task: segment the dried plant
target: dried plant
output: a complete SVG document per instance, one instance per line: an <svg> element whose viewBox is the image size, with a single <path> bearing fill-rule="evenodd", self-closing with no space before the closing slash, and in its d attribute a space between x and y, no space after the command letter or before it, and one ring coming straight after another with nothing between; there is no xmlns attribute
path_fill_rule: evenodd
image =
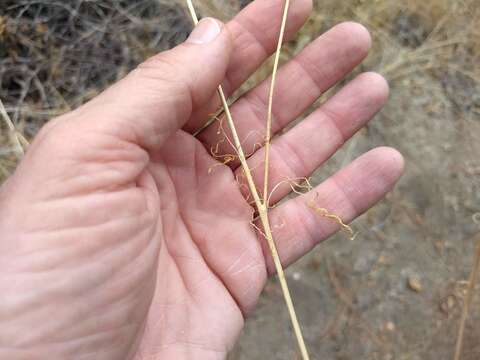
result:
<svg viewBox="0 0 480 360"><path fill-rule="evenodd" d="M263 199L260 195L255 185L251 171L248 165L241 141L238 135L236 128L225 94L221 85L219 86L218 91L225 113L229 128L232 135L236 153L240 161L248 186L250 193L253 198L263 229L262 233L266 239L271 253L291 320L292 324L302 357L305 360L309 359L308 352L304 341L302 331L295 310L292 299L283 268L273 236L268 215L269 206L268 201L269 152L271 137L272 111L273 95L275 84L275 80L279 62L281 48L283 41L286 23L289 9L290 1L286 0L283 15L278 44L275 56L275 63L271 83L269 98L266 141L265 170L265 176L264 181L265 187ZM198 23L198 18L192 0L187 0L188 9L196 26Z"/></svg>

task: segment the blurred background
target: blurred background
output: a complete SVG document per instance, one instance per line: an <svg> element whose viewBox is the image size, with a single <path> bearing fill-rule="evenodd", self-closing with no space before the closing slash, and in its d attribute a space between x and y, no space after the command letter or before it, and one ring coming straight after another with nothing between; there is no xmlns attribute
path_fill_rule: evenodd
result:
<svg viewBox="0 0 480 360"><path fill-rule="evenodd" d="M288 270L288 277L313 359L432 360L453 359L461 314L480 236L480 0L453 0L315 0L315 11L297 38L284 48L283 61L296 54L309 42L334 25L345 20L356 20L368 27L374 40L371 56L356 72L371 70L382 73L391 83L391 98L385 109L314 176L314 183L318 183L365 151L379 145L394 146L405 155L407 162L406 174L396 189L381 203L352 225L359 235L352 243L343 233L322 244L308 256ZM191 29L191 23L181 0L0 0L0 98L19 131L29 140L46 121L80 105L123 76L141 61L184 40ZM279 285L273 278L268 284L257 310L249 320L231 359L299 359ZM462 360L480 360L480 294L475 295L466 325ZM233 0L196 0L200 14L227 20L251 1ZM0 144L0 183L14 170L16 158L7 127L1 121ZM269 62L245 85L250 87L266 77L270 69ZM317 102L322 102L338 89L333 89Z"/></svg>

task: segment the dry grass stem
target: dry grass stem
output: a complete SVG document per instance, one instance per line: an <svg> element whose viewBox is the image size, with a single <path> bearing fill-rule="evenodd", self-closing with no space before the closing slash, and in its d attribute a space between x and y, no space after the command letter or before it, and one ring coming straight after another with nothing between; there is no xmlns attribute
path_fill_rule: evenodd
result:
<svg viewBox="0 0 480 360"><path fill-rule="evenodd" d="M290 316L292 324L298 343L303 360L309 360L308 352L304 341L303 336L290 293L281 261L274 241L268 216L268 206L262 200L256 188L251 171L250 171L244 151L233 120L225 94L221 85L218 88L218 93L225 111L226 119L232 135L236 151L245 175L250 192L254 200L264 232L263 234L267 240L277 273L285 300ZM196 26L198 23L198 19L192 0L186 0L188 8Z"/></svg>
<svg viewBox="0 0 480 360"><path fill-rule="evenodd" d="M274 64L271 77L271 81L268 98L267 121L265 145L265 155L264 178L264 191L263 196L264 202L267 202L268 194L270 159L270 150L272 133L273 101L276 80L283 41L284 41L285 31L290 5L290 0L285 0L284 10L282 20L281 27L274 60Z"/></svg>
<svg viewBox="0 0 480 360"><path fill-rule="evenodd" d="M454 360L460 360L461 358L463 343L464 336L466 323L473 298L475 288L480 270L480 239L477 245L477 249L475 255L475 259L471 274L468 283L467 293L464 301L460 323L455 351Z"/></svg>
<svg viewBox="0 0 480 360"><path fill-rule="evenodd" d="M19 158L23 157L24 153L25 153L25 149L28 145L28 141L18 132L14 124L4 106L0 98L0 112L9 130L11 139L14 145L16 154Z"/></svg>

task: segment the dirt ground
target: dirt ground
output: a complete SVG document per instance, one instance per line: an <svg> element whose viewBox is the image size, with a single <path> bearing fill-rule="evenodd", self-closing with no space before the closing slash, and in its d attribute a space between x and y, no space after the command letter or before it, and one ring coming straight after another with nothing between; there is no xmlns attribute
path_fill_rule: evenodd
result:
<svg viewBox="0 0 480 360"><path fill-rule="evenodd" d="M351 225L359 234L353 243L343 234L338 234L288 270L289 282L313 359L358 360L434 360L453 359L461 311L465 299L466 285L474 260L475 246L480 240L480 2L447 0L403 1L386 0L364 1L316 0L314 13L299 37L286 48L284 57L288 58L329 27L343 20L358 20L371 30L374 41L371 57L357 71L374 70L385 75L391 84L391 98L385 109L314 176L314 182L318 183L362 153L376 146L385 145L396 147L406 156L406 173L399 185L384 201ZM0 95L13 119L27 137L31 137L46 120L86 101L146 57L181 41L189 31L190 24L183 10L172 2L161 3L155 0L129 1L98 1L107 5L94 11L80 7L81 0L65 2L79 5L80 19L74 17L62 1L42 1L4 0L0 4ZM278 282L274 278L268 283L257 310L248 321L237 348L230 356L232 360L255 359L292 359L299 358ZM466 327L462 360L480 360L480 297L477 293ZM199 1L203 13L226 19L239 9L235 1ZM14 161L7 134L3 128L0 150L0 179L13 169ZM259 81L268 71L267 66L249 84Z"/></svg>

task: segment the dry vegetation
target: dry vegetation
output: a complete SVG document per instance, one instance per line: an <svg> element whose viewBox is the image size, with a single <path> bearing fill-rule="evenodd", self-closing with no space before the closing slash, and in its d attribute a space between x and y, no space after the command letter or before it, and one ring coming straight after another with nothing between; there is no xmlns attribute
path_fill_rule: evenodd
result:
<svg viewBox="0 0 480 360"><path fill-rule="evenodd" d="M360 234L355 242L346 241L342 236L320 246L318 250L290 270L289 275L311 352L317 359L453 359L459 321L468 288L465 284L474 263L475 241L480 241L480 88L480 3L476 1L435 0L415 1L377 0L365 1L316 0L314 14L297 39L289 44L283 55L285 59L296 53L314 38L343 19L360 21L371 30L374 40L373 53L358 71L373 70L383 73L391 83L391 100L382 113L315 176L316 183L367 149L385 144L399 148L407 158L407 172L399 187L381 204L367 214L354 225ZM0 4L0 96L15 125L30 139L45 121L86 101L130 70L143 59L184 39L191 27L188 15L176 1L152 0L2 0ZM233 359L293 359L295 348L285 315L277 281L271 281L257 313L249 323ZM465 331L463 360L480 359L480 295L473 300ZM215 15L225 20L239 10L239 1L197 0L201 13ZM0 134L0 179L5 178L15 165L14 149L5 126ZM259 82L271 69L267 64L247 85Z"/></svg>

